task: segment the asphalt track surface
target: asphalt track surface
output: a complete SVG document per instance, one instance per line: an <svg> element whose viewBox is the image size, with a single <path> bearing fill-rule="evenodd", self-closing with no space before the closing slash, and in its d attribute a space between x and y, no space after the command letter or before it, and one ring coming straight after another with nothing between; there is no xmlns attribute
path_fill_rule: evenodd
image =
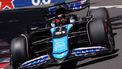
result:
<svg viewBox="0 0 122 69"><path fill-rule="evenodd" d="M48 69L122 69L122 8L108 8L108 9L110 16L112 24L113 32L116 33L115 36L115 42L116 50L118 50L114 53L105 57L97 58L91 58L81 61L77 62L77 61L66 63L60 66L55 66L47 68ZM122 5L122 0L91 0L92 6L102 6L117 5ZM11 69L10 65L8 68L9 69Z"/></svg>

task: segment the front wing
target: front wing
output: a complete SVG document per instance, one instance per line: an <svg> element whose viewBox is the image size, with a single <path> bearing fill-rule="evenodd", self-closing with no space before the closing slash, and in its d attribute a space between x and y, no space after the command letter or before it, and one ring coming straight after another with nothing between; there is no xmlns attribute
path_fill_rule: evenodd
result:
<svg viewBox="0 0 122 69"><path fill-rule="evenodd" d="M43 55L34 59L24 62L20 67L20 69L31 69L45 66L48 65L46 66L51 65L55 65L63 63L71 60L79 58L83 59L86 58L90 58L90 57L99 55L105 53L109 51L107 48L100 46L95 46L93 47L89 47L77 48L70 51L69 56L60 63L55 60L55 58L54 58L49 54Z"/></svg>

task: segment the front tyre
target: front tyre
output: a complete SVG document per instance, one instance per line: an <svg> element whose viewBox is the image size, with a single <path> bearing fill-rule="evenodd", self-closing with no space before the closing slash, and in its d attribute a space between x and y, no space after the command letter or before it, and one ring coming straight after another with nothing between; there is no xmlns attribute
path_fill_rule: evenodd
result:
<svg viewBox="0 0 122 69"><path fill-rule="evenodd" d="M11 45L11 50L10 48L11 52L11 60L10 60L12 68L14 69L18 69L18 68L20 65L21 64L27 60L28 59L28 55L27 44L26 38L21 36L21 37L16 38L12 40Z"/></svg>
<svg viewBox="0 0 122 69"><path fill-rule="evenodd" d="M105 8L97 8L99 9L94 9L90 11L90 15L92 15L95 22L96 21L100 20L103 21L103 24L106 35L105 34L106 38L105 36L106 40L105 43L106 41L106 46L111 52L114 51L115 47L115 44L114 37L111 24L109 14L107 9ZM98 23L99 23L100 22L98 22ZM95 27L95 26L94 25L94 27ZM96 29L97 29L97 28L96 27Z"/></svg>

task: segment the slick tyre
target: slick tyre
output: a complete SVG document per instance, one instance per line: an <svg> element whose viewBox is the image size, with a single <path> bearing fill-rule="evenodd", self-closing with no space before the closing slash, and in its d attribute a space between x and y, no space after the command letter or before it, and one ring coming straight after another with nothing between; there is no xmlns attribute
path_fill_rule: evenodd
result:
<svg viewBox="0 0 122 69"><path fill-rule="evenodd" d="M99 9L94 9L90 10L90 13L89 14L93 16L94 19L108 19L108 21L109 21L108 17L109 19L109 15L108 12L106 8L97 8Z"/></svg>
<svg viewBox="0 0 122 69"><path fill-rule="evenodd" d="M27 43L25 38L23 37L19 37L14 39L13 39L11 43L11 60L10 60L12 68L14 69L18 69L19 65L26 61L28 59L27 52L28 51L27 48Z"/></svg>
<svg viewBox="0 0 122 69"><path fill-rule="evenodd" d="M103 20L96 20L96 21L89 23L88 27L88 31L90 39L91 46L92 45L105 45L106 41L106 34L104 26Z"/></svg>
<svg viewBox="0 0 122 69"><path fill-rule="evenodd" d="M114 37L111 24L109 14L106 8L97 8L99 9L95 9L90 11L90 15L94 16L93 17L93 20L96 21L100 20L103 21L103 24L105 32L105 36L107 37L103 38L107 40L105 42L106 44L105 43L106 46L111 52L114 51L115 47L115 44ZM99 22L98 21L98 23L99 23ZM96 29L97 29L97 28L96 27Z"/></svg>

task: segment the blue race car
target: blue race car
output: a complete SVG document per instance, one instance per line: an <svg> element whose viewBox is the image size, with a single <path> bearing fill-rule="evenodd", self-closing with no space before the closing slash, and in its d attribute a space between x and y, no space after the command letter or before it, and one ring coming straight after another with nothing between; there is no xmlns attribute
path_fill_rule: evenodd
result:
<svg viewBox="0 0 122 69"><path fill-rule="evenodd" d="M102 8L91 10L90 9L90 1L88 0L77 0L79 1L65 2L41 7L37 7L40 8L44 8L46 7L48 10L48 14L45 14L46 18L46 24L44 28L34 27L29 28L29 29L26 34L21 34L21 36L13 39L11 43L11 64L14 69L20 68L21 69L32 69L40 67L44 67L48 65L57 64L61 64L68 61L75 59L79 59L89 58L94 56L101 55L108 53L113 52L115 48L114 38L112 30L108 12L106 8ZM80 13L84 10L87 10L85 17L81 15L86 13Z"/></svg>

